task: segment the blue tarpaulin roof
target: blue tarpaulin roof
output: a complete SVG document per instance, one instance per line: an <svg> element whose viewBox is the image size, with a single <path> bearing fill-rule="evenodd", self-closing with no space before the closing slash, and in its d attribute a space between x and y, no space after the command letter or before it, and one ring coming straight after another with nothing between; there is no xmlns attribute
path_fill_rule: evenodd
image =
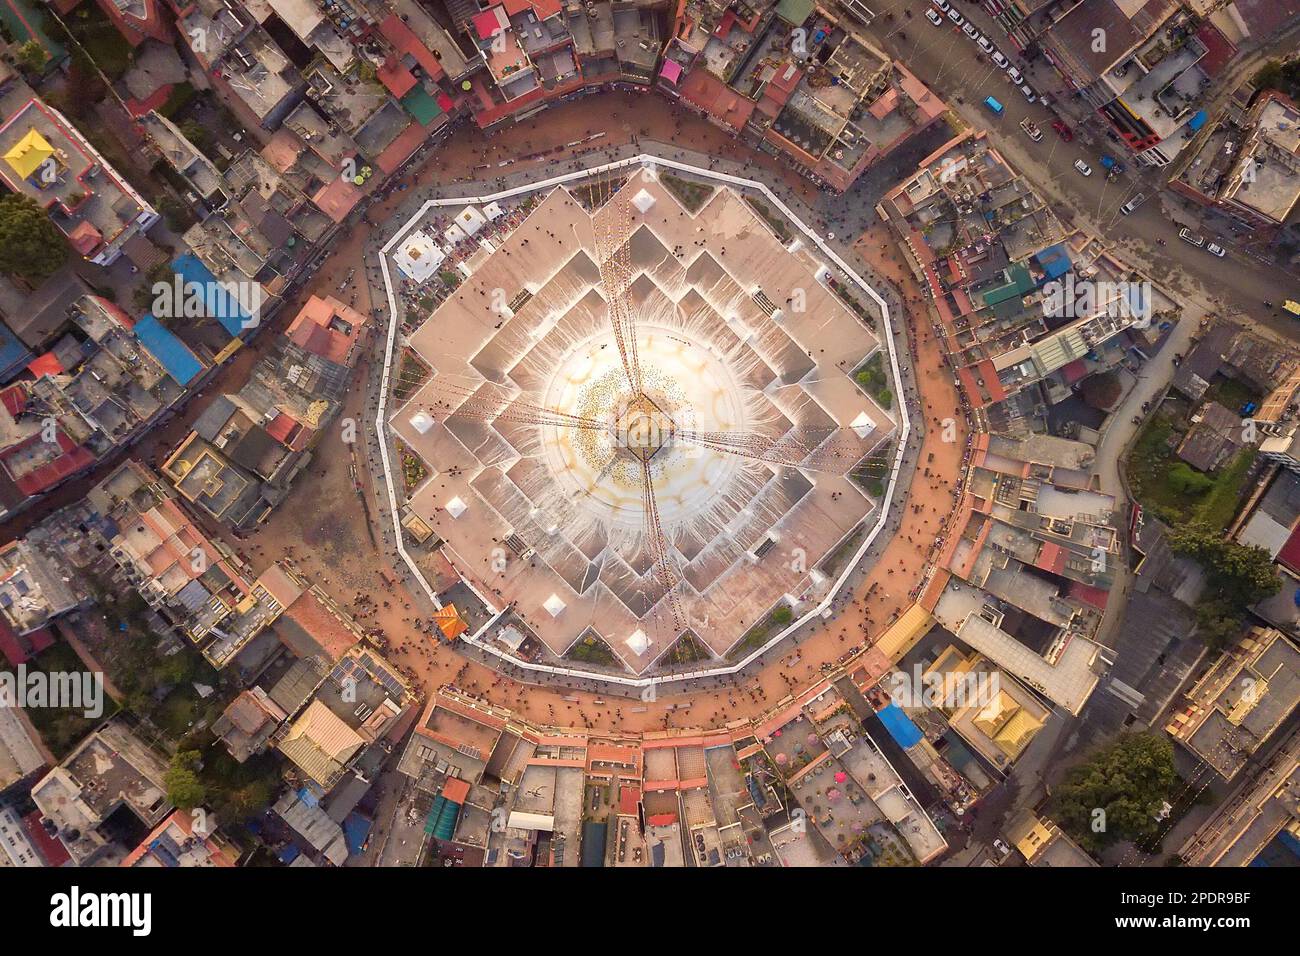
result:
<svg viewBox="0 0 1300 956"><path fill-rule="evenodd" d="M1034 256L1045 273L1045 282L1058 278L1070 270L1072 264L1067 251L1063 244L1059 243L1046 248Z"/></svg>
<svg viewBox="0 0 1300 956"><path fill-rule="evenodd" d="M1196 132L1205 124L1207 117L1206 111L1202 110L1198 110L1188 122L1188 127L1191 131Z"/></svg>
<svg viewBox="0 0 1300 956"><path fill-rule="evenodd" d="M202 287L206 313L216 319L232 337L238 337L246 330L244 324L248 316L237 300L216 278L202 261L192 254L188 253L178 257L171 265L172 270L181 277L187 287L192 284Z"/></svg>
<svg viewBox="0 0 1300 956"><path fill-rule="evenodd" d="M141 344L163 367L178 384L187 387L202 371L202 365L190 350L172 333L160 324L152 314L147 314L134 326L134 333Z"/></svg>
<svg viewBox="0 0 1300 956"><path fill-rule="evenodd" d="M294 843L289 843L279 852L278 857L283 864L290 864L301 854L299 849Z"/></svg>
<svg viewBox="0 0 1300 956"><path fill-rule="evenodd" d="M33 354L16 336L7 326L0 324L0 377L0 384L8 377L8 373L20 371L32 359Z"/></svg>
<svg viewBox="0 0 1300 956"><path fill-rule="evenodd" d="M896 704L891 703L879 711L877 715L895 741L905 749L912 747L921 741L923 734L916 726Z"/></svg>
<svg viewBox="0 0 1300 956"><path fill-rule="evenodd" d="M367 839L373 823L371 819L356 811L352 811L344 821L343 828L350 856L361 853Z"/></svg>

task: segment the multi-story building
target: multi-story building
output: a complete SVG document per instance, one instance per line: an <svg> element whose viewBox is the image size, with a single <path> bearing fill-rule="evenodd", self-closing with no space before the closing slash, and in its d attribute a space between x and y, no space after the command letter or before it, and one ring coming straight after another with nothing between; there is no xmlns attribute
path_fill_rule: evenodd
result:
<svg viewBox="0 0 1300 956"><path fill-rule="evenodd" d="M140 740L122 723L113 720L82 741L75 749L32 788L31 797L41 815L40 823L48 835L58 840L75 865L116 865L127 858L131 849L119 843L119 830L107 823L117 811L126 808L146 827L153 828L160 824L172 809L166 798L165 761Z"/></svg>
<svg viewBox="0 0 1300 956"><path fill-rule="evenodd" d="M1165 730L1226 779L1232 779L1300 704L1300 650L1292 640L1273 628L1254 627L1235 645L1215 660L1174 706Z"/></svg>
<svg viewBox="0 0 1300 956"><path fill-rule="evenodd" d="M193 810L176 810L154 829L119 865L130 867L234 867L239 855L236 847L215 828L216 816L200 807Z"/></svg>
<svg viewBox="0 0 1300 956"><path fill-rule="evenodd" d="M1253 243L1267 244L1277 236L1300 202L1300 108L1278 91L1263 91L1247 108L1231 102L1209 129L1169 184L1172 191L1225 215L1249 231L1246 239Z"/></svg>
<svg viewBox="0 0 1300 956"><path fill-rule="evenodd" d="M984 134L966 130L919 163L919 171L886 194L876 209L899 235L907 264L930 298L943 346L971 404L1006 432L1027 434L1025 421L1041 416L1048 406L1069 398L1087 376L1125 362L1129 349L1153 341L1178 314L1173 302L1156 286L1109 253L1099 241L1080 233L1068 234L1041 196L987 143Z"/></svg>
<svg viewBox="0 0 1300 956"><path fill-rule="evenodd" d="M0 87L0 176L10 191L29 197L45 209L76 252L95 265L108 266L117 260L130 239L147 232L160 216L147 200L110 164L66 117L36 96L21 80L13 79Z"/></svg>

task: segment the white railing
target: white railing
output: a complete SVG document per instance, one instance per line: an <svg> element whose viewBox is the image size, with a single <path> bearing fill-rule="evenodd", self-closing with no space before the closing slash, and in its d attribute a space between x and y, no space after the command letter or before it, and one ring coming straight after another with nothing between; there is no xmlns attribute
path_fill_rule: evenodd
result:
<svg viewBox="0 0 1300 956"><path fill-rule="evenodd" d="M738 673L796 631L828 610L888 521L911 428L901 370L894 342L895 327L885 300L832 249L820 235L811 229L764 183L675 160L643 153L629 158L555 176L487 195L427 200L382 247L381 265L389 311L389 325L376 424L396 549L413 576L438 609L443 605L404 546L392 467L385 431L390 378L396 358L394 353L399 322L396 297L388 261L390 250L434 208L496 202L633 166L668 168L760 193L879 307L885 328L884 340L899 393L900 432L887 488L879 513L880 517L821 602L736 663L716 668L664 675L634 677L531 662L520 659L487 641L485 635L504 615L506 609L498 609L462 574L461 579L493 615L486 625L462 639L510 664L532 672L643 688Z"/></svg>

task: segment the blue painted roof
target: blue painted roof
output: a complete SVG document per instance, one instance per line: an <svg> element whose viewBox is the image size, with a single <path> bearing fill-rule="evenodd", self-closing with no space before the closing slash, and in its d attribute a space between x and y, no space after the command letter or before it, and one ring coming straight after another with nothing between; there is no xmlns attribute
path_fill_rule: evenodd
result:
<svg viewBox="0 0 1300 956"><path fill-rule="evenodd" d="M249 317L232 294L222 286L204 263L191 253L186 253L173 261L171 265L173 272L179 275L187 286L193 284L202 287L206 313L216 319L232 337L239 337L246 329L244 323Z"/></svg>
<svg viewBox="0 0 1300 956"><path fill-rule="evenodd" d="M879 711L877 715L895 741L905 749L912 747L921 741L923 734L899 707L892 703Z"/></svg>
<svg viewBox="0 0 1300 956"><path fill-rule="evenodd" d="M356 855L362 852L372 826L373 820L354 810L344 821L343 828L350 855Z"/></svg>
<svg viewBox="0 0 1300 956"><path fill-rule="evenodd" d="M1045 282L1058 278L1066 273L1071 267L1071 260L1064 245L1059 243L1048 247L1037 253L1035 257L1045 273Z"/></svg>
<svg viewBox="0 0 1300 956"><path fill-rule="evenodd" d="M172 333L160 324L152 314L146 314L134 327L134 333L141 344L164 368L179 385L188 386L202 371L202 365L190 350Z"/></svg>
<svg viewBox="0 0 1300 956"><path fill-rule="evenodd" d="M6 325L0 323L0 376L7 377L10 372L16 372L25 366L33 358L33 354Z"/></svg>

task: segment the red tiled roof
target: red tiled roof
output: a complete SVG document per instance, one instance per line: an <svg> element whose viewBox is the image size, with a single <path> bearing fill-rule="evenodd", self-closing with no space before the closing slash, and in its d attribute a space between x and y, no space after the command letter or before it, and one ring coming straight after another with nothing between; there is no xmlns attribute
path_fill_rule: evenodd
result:
<svg viewBox="0 0 1300 956"><path fill-rule="evenodd" d="M1300 525L1297 525L1276 557L1276 562L1295 573L1300 574Z"/></svg>
<svg viewBox="0 0 1300 956"><path fill-rule="evenodd" d="M90 255L103 241L103 236L94 225L87 221L82 221L70 232L68 237L71 245L84 256Z"/></svg>
<svg viewBox="0 0 1300 956"><path fill-rule="evenodd" d="M469 783L459 778L452 777L447 779L442 790L442 796L451 802L463 805L470 791Z"/></svg>
<svg viewBox="0 0 1300 956"><path fill-rule="evenodd" d="M628 786L624 786L620 788L620 813L626 815L636 815L637 811L637 806L640 800L641 794L639 788Z"/></svg>
<svg viewBox="0 0 1300 956"><path fill-rule="evenodd" d="M56 433L56 439L62 453L59 457L36 468L15 480L16 487L27 496L39 493L93 462L95 457L89 450L77 444L60 429ZM41 436L37 434L8 451L12 453L40 440Z"/></svg>
<svg viewBox="0 0 1300 956"><path fill-rule="evenodd" d="M755 102L733 90L720 80L700 68L689 73L681 85L681 94L684 99L738 130L743 129L755 108Z"/></svg>
<svg viewBox="0 0 1300 956"><path fill-rule="evenodd" d="M383 63L376 73L380 80L393 96L400 98L417 85L417 81L414 75L395 58L391 58Z"/></svg>
<svg viewBox="0 0 1300 956"><path fill-rule="evenodd" d="M135 322L133 318L120 307L113 302L103 297L93 296L94 301L121 325L128 330L133 329Z"/></svg>
<svg viewBox="0 0 1300 956"><path fill-rule="evenodd" d="M49 834L41 824L42 815L39 810L34 810L23 818L24 827L32 844L44 859L48 867L60 867L70 862L71 857L61 841Z"/></svg>
<svg viewBox="0 0 1300 956"><path fill-rule="evenodd" d="M340 177L331 181L317 192L312 198L317 207L336 223L341 223L355 206L362 196L362 190L353 183Z"/></svg>
<svg viewBox="0 0 1300 956"><path fill-rule="evenodd" d="M161 109L170 97L174 88L173 84L163 84L153 91L143 99L128 98L125 103L129 115L133 118L138 118L146 115L152 111Z"/></svg>
<svg viewBox="0 0 1300 956"><path fill-rule="evenodd" d="M1043 546L1035 563L1036 567L1059 574L1064 570L1067 556L1065 551L1058 545L1048 541Z"/></svg>
<svg viewBox="0 0 1300 956"><path fill-rule="evenodd" d="M26 386L21 383L16 383L0 391L0 401L11 417L15 417L26 408L28 395Z"/></svg>
<svg viewBox="0 0 1300 956"><path fill-rule="evenodd" d="M1100 610L1105 610L1108 602L1109 592L1104 589L1084 584L1081 582L1071 581L1068 591L1068 595L1082 602L1086 603Z"/></svg>
<svg viewBox="0 0 1300 956"><path fill-rule="evenodd" d="M65 370L55 351L50 351L33 360L27 367L35 379L45 375L56 375L61 373Z"/></svg>
<svg viewBox="0 0 1300 956"><path fill-rule="evenodd" d="M471 18L479 39L484 40L490 39L500 31L508 27L508 19L503 7L500 4L480 13Z"/></svg>
<svg viewBox="0 0 1300 956"><path fill-rule="evenodd" d="M1207 52L1197 63L1197 67L1213 79L1237 52L1237 47L1216 27L1211 22L1204 22L1195 35L1207 46Z"/></svg>
<svg viewBox="0 0 1300 956"><path fill-rule="evenodd" d="M266 427L267 433L274 439L283 443L288 444L295 430L301 426L299 422L286 413L280 411L276 416Z"/></svg>
<svg viewBox="0 0 1300 956"><path fill-rule="evenodd" d="M429 135L430 129L423 126L418 122L413 122L388 145L376 158L375 163L385 174L392 174L416 151Z"/></svg>
<svg viewBox="0 0 1300 956"><path fill-rule="evenodd" d="M1087 375L1087 367L1085 362L1081 359L1077 359L1064 366L1061 371L1066 384L1072 384L1081 379Z"/></svg>
<svg viewBox="0 0 1300 956"><path fill-rule="evenodd" d="M443 68L435 55L398 15L394 13L384 19L379 26L380 33L402 54L412 56L432 79L436 81L445 75ZM477 16L475 20L477 26Z"/></svg>
<svg viewBox="0 0 1300 956"><path fill-rule="evenodd" d="M0 617L0 650L8 661L10 665L15 667L29 659L31 655L28 648L24 647L17 634L3 617Z"/></svg>

